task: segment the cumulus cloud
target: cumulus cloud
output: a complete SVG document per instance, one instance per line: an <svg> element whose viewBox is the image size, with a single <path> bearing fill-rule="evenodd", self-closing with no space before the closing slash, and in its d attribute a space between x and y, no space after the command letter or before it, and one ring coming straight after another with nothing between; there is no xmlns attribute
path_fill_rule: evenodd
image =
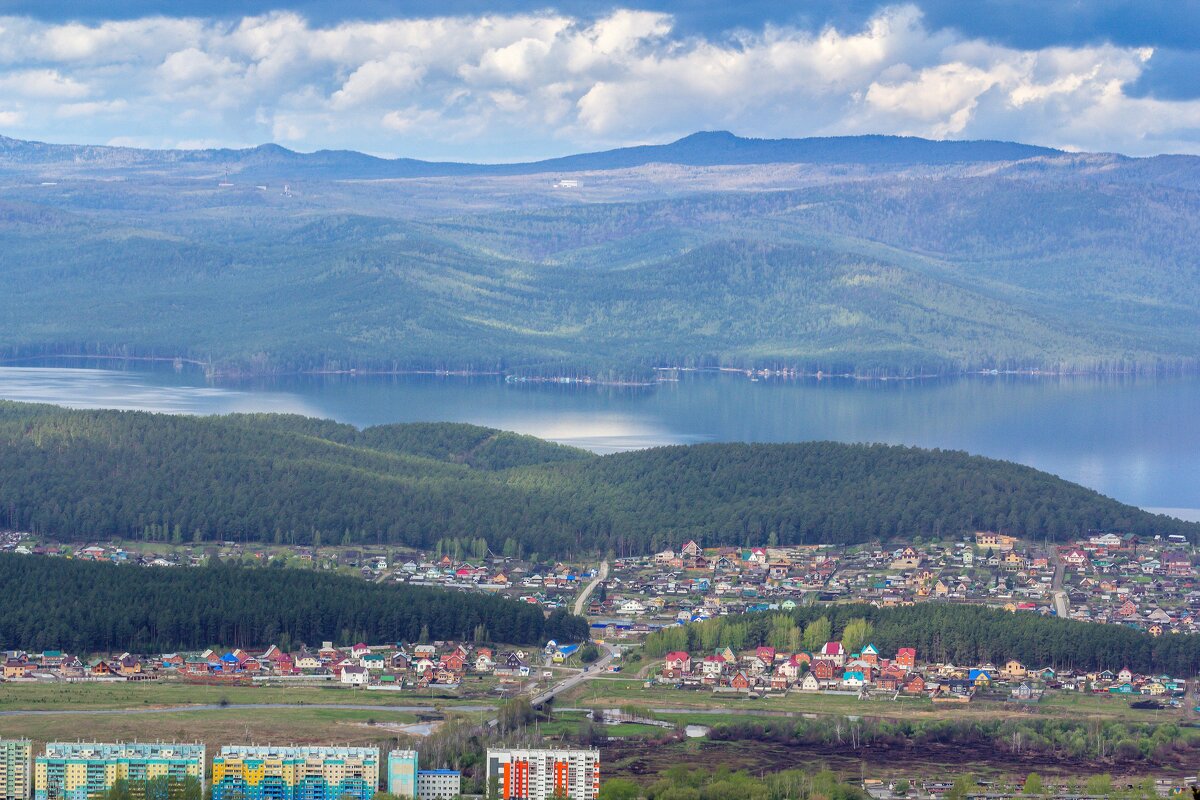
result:
<svg viewBox="0 0 1200 800"><path fill-rule="evenodd" d="M297 13L279 12L233 20L159 17L87 24L0 17L0 97L14 99L0 113L0 124L43 139L105 141L133 138L169 143L277 140L298 148L343 147L423 157L514 158L665 139L702 129L725 128L760 137L875 132L941 137L1014 139L1067 147L1145 153L1168 150L1200 152L1200 99L1155 97L1136 89L1153 60L1153 50L1105 43L1025 49L930 26L915 5L882 7L864 22L812 29L771 24L719 34L683 34L670 14L623 9L588 19L553 12L392 19L314 24ZM60 125L71 118L70 136Z"/></svg>

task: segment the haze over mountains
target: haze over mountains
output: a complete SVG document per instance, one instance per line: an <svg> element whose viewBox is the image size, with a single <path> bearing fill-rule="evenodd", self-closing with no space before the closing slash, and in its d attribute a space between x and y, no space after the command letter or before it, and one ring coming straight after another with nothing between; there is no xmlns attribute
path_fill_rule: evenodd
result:
<svg viewBox="0 0 1200 800"><path fill-rule="evenodd" d="M0 137L0 273L9 299L0 310L0 342L7 357L70 352L189 357L228 371L437 368L626 377L660 366L786 367L810 371L904 374L980 369L1193 370L1200 354L1200 158L1077 154L1006 142L944 142L885 136L757 141L718 132L696 134L667 145L628 148L527 164L442 164L334 151L300 154L272 145L246 150L160 151L31 143Z"/></svg>

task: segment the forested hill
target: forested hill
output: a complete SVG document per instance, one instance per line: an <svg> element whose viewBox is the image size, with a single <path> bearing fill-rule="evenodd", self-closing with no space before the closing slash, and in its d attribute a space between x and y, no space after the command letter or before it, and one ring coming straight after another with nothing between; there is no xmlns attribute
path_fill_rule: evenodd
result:
<svg viewBox="0 0 1200 800"><path fill-rule="evenodd" d="M10 588L5 603L0 604L0 641L7 646L33 651L57 647L75 652L149 652L221 646L261 647L285 641L315 645L323 641L416 642L419 638L472 640L478 633L491 642L540 645L548 639L579 641L587 637L587 621L559 610L546 618L539 607L498 597L419 587L378 585L355 578L307 570L236 567L214 560L206 567L141 568L0 553L0 585Z"/></svg>
<svg viewBox="0 0 1200 800"><path fill-rule="evenodd" d="M1149 534L1181 533L1196 539L1200 526L1149 514L1031 468L956 452L818 442L779 445L713 444L660 448L601 457L523 436L464 425L390 425L361 430L331 422L279 415L190 417L0 403L0 524L66 539L136 538L166 541L238 540L306 544L395 543L428 548L444 538L485 539L492 548L553 555L613 550L619 554L646 553L693 537L704 544L851 543L877 538L953 535L986 528L1059 541L1095 528Z"/></svg>
<svg viewBox="0 0 1200 800"><path fill-rule="evenodd" d="M1200 370L1200 163L1194 155L1137 159L1108 154L1063 153L1030 145L878 136L763 141L708 131L671 142L518 165L431 164L336 152L300 154L270 145L248 150L161 151L0 141L0 360L54 354L188 358L222 374L264 375L284 372L438 370L629 379L665 366L776 368L865 375L953 374L981 369L1075 372L1179 372Z"/></svg>

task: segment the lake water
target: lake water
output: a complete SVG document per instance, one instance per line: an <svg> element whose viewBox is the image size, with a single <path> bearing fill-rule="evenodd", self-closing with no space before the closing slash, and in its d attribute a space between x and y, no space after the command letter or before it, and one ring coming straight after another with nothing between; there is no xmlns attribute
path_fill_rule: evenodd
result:
<svg viewBox="0 0 1200 800"><path fill-rule="evenodd" d="M90 408L100 407L200 414L269 411L331 418L361 426L406 421L463 421L526 433L603 452L667 444L719 441L779 442L824 439L852 442L878 442L958 449L1035 466L1135 505L1200 520L1200 378L1071 378L988 376L926 381L758 380L732 374L682 373L679 380L642 388L539 384L507 384L500 379L422 376L382 377L302 377L229 385L207 383L202 375L171 370L121 371L100 369L0 367L0 398Z"/></svg>

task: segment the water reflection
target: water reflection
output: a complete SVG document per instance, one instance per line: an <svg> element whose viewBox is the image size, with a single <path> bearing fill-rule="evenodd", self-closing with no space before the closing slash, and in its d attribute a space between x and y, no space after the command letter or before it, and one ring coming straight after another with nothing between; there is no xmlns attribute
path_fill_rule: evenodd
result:
<svg viewBox="0 0 1200 800"><path fill-rule="evenodd" d="M1133 504L1172 509L1178 515L1200 515L1200 400L1200 380L992 377L906 382L748 380L744 376L684 373L679 381L646 388L530 384L512 385L493 378L308 376L214 387L200 373L170 370L131 371L52 367L0 367L0 398L87 408L101 407L198 414L262 411L328 417L361 426L402 421L462 421L517 431L605 453L660 445L706 441L795 441L819 439L878 442L964 450L1036 466Z"/></svg>

